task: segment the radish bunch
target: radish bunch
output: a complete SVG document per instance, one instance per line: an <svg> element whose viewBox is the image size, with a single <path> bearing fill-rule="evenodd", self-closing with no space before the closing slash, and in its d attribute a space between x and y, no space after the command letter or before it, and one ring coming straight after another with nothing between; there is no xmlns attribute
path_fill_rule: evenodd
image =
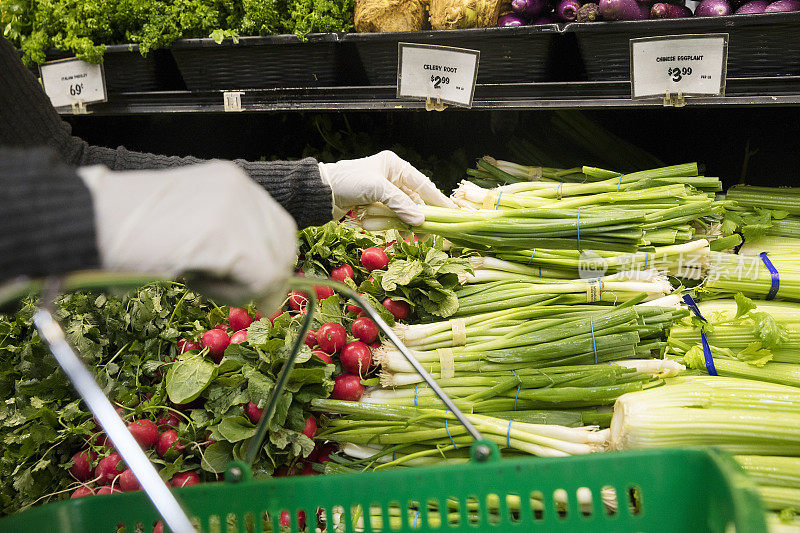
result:
<svg viewBox="0 0 800 533"><path fill-rule="evenodd" d="M69 469L69 473L77 482L77 487L71 492L71 498L136 491L141 489L141 485L131 469L127 466L102 433L97 433L98 438L89 439L92 447L75 453L72 457L72 465ZM157 455L168 460L174 459L185 452L185 446L181 443L176 430L172 428L172 415L163 417L157 423L145 418L135 420L127 424L128 430L146 453L152 454L154 448ZM172 487L184 487L199 484L202 480L198 473L190 470L174 474L168 482ZM159 426L170 428L159 432Z"/></svg>
<svg viewBox="0 0 800 533"><path fill-rule="evenodd" d="M306 342L312 349L312 354L328 364L334 364L338 362L342 372L334 378L334 386L332 394L333 398L354 401L359 400L364 391L364 387L360 380L373 370L372 348L377 347L378 327L371 318L363 316L355 319L350 326L351 337L348 337L347 331L343 325L335 322L324 323L315 333L312 340L310 335Z"/></svg>

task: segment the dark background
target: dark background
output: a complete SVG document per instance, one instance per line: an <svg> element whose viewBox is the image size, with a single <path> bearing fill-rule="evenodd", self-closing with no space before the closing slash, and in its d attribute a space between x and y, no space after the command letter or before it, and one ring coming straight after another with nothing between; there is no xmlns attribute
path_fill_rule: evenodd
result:
<svg viewBox="0 0 800 533"><path fill-rule="evenodd" d="M320 115L332 128L327 132L348 129L361 135L357 148L366 153L400 144L426 156L449 157L456 149L463 149L471 166L476 158L488 154L501 159L513 159L507 148L509 137L516 136L534 142L551 134L548 123L553 111L515 111L493 112L449 109L440 113L419 111L312 114L308 113L186 114L162 114L145 116L103 117L69 117L76 133L94 144L114 147L121 144L130 149L173 155L192 155L205 158L300 158L304 152L314 154L326 145L318 127ZM696 161L706 165L706 175L721 177L726 187L743 181L759 185L800 185L800 107L696 108L654 109L584 111L585 115L616 135L648 151L668 164ZM745 176L743 168L748 142L750 153ZM603 161L580 160L583 164L602 166ZM564 142L563 151L570 152L574 148ZM450 185L443 179L443 187Z"/></svg>

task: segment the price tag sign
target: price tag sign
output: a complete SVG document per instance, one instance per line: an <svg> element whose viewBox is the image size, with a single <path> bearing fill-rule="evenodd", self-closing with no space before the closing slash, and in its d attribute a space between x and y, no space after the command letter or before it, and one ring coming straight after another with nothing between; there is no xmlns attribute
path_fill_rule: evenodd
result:
<svg viewBox="0 0 800 533"><path fill-rule="evenodd" d="M630 40L630 54L632 98L642 98L662 96L668 91L672 94L681 93L688 96L723 96L725 91L728 41L728 34L701 34L639 38Z"/></svg>
<svg viewBox="0 0 800 533"><path fill-rule="evenodd" d="M481 51L434 45L410 43L398 43L397 99L438 100L444 103L468 107L472 105L480 55Z"/></svg>
<svg viewBox="0 0 800 533"><path fill-rule="evenodd" d="M72 105L105 102L107 97L103 66L98 64L92 64L76 59L64 59L45 63L40 66L40 72L44 89L54 107L58 108Z"/></svg>

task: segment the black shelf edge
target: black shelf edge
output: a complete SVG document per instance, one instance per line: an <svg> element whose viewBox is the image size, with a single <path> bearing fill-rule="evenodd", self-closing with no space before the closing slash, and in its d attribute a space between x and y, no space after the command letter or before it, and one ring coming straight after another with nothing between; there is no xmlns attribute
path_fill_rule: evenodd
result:
<svg viewBox="0 0 800 533"><path fill-rule="evenodd" d="M634 100L630 99L630 83L626 81L606 81L556 82L477 85L472 110L594 109L599 108L652 108L663 107L663 99ZM397 100L395 86L371 86L367 87L348 87L240 90L243 110L231 112L362 111L397 111L425 109L425 102ZM223 91L196 92L184 91L166 91L162 92L136 92L111 95L108 102L88 105L88 111L96 116L171 113L226 113L223 102ZM686 107L750 106L787 106L800 104L800 76L779 77L728 78L725 97L686 97ZM74 114L71 108L60 110L65 115Z"/></svg>

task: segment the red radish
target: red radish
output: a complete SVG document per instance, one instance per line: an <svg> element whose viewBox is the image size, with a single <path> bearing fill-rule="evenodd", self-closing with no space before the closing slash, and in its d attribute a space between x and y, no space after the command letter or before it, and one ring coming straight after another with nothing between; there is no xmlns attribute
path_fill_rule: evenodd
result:
<svg viewBox="0 0 800 533"><path fill-rule="evenodd" d="M74 491L71 496L71 499L74 499L91 495L95 494L93 490L89 487L85 486L81 486Z"/></svg>
<svg viewBox="0 0 800 533"><path fill-rule="evenodd" d="M290 527L290 516L289 512L285 510L281 512L280 519L280 527ZM306 524L306 520L304 511L300 510L297 515L298 523L298 529L302 530L305 529Z"/></svg>
<svg viewBox="0 0 800 533"><path fill-rule="evenodd" d="M106 485L112 482L120 473L121 469L117 470L121 465L122 460L120 455L116 453L113 453L108 456L101 459L100 460L94 471L94 476L97 480L97 484L102 485Z"/></svg>
<svg viewBox="0 0 800 533"><path fill-rule="evenodd" d="M157 425L159 428L165 426L178 427L180 420L179 416L173 412L169 412L168 414L157 419Z"/></svg>
<svg viewBox="0 0 800 533"><path fill-rule="evenodd" d="M304 476L308 476L319 475L320 473L313 468L313 463L309 462L310 463L306 463L302 471L301 475Z"/></svg>
<svg viewBox="0 0 800 533"><path fill-rule="evenodd" d="M354 305L347 305L345 310L349 313L359 314L363 312L362 308L358 306Z"/></svg>
<svg viewBox="0 0 800 533"><path fill-rule="evenodd" d="M314 416L310 416L306 419L303 434L309 438L313 438L316 433L317 429L317 425L316 420Z"/></svg>
<svg viewBox="0 0 800 533"><path fill-rule="evenodd" d="M372 350L374 350L381 347L381 343L379 342L372 342L374 343L370 343L369 345Z"/></svg>
<svg viewBox="0 0 800 533"><path fill-rule="evenodd" d="M337 352L345 345L347 338L347 334L345 329L341 324L330 322L322 325L318 330L316 335L317 341L321 349L327 353L332 354Z"/></svg>
<svg viewBox="0 0 800 533"><path fill-rule="evenodd" d="M308 347L313 349L313 348L317 346L317 343L316 332L312 330L311 330L307 332L306 336L305 343Z"/></svg>
<svg viewBox="0 0 800 533"><path fill-rule="evenodd" d="M294 311L303 311L307 307L307 303L308 299L306 295L299 291L290 291L288 301L290 308Z"/></svg>
<svg viewBox="0 0 800 533"><path fill-rule="evenodd" d="M184 487L189 486L196 485L200 483L200 479L198 475L194 472L187 472L181 473L174 475L170 481L171 486L176 487Z"/></svg>
<svg viewBox="0 0 800 533"><path fill-rule="evenodd" d="M330 287L324 286L314 286L315 293L318 300L323 300L328 298L334 295L334 289Z"/></svg>
<svg viewBox="0 0 800 533"><path fill-rule="evenodd" d="M315 350L311 353L316 356L320 359L327 364L333 364L333 361L330 355L321 350Z"/></svg>
<svg viewBox="0 0 800 533"><path fill-rule="evenodd" d="M141 486L138 480L133 473L132 469L127 469L123 471L119 478L119 488L124 492L129 492L134 491L141 490Z"/></svg>
<svg viewBox="0 0 800 533"><path fill-rule="evenodd" d="M236 307L231 307L229 310L228 319L230 326L235 332L249 327L253 320L244 308Z"/></svg>
<svg viewBox="0 0 800 533"><path fill-rule="evenodd" d="M177 345L178 353L182 354L189 351L196 350L200 350L200 344L196 342L189 340L185 338L178 339Z"/></svg>
<svg viewBox="0 0 800 533"><path fill-rule="evenodd" d="M345 345L341 351L340 358L343 368L348 372L352 374L356 374L360 376L366 373L372 365L372 354L370 349L364 342L358 341L354 341Z"/></svg>
<svg viewBox="0 0 800 533"><path fill-rule="evenodd" d="M157 453L163 458L171 458L183 453L185 447L180 443L177 432L174 430L166 430L160 436L156 448Z"/></svg>
<svg viewBox="0 0 800 533"><path fill-rule="evenodd" d="M222 331L227 332L231 329L230 325L226 323L221 323L214 327L213 329L217 329Z"/></svg>
<svg viewBox="0 0 800 533"><path fill-rule="evenodd" d="M384 250L384 249L377 247L371 247L366 249L361 253L361 257L360 259L362 264L368 271L385 269L388 265L389 259Z"/></svg>
<svg viewBox="0 0 800 533"><path fill-rule="evenodd" d="M245 412L248 417L253 424L257 424L259 421L263 413L263 409L259 409L255 403L251 401L245 407Z"/></svg>
<svg viewBox="0 0 800 533"><path fill-rule="evenodd" d="M102 486L96 493L96 495L100 495L111 494L121 493L121 491L117 488L116 487L112 488L111 486Z"/></svg>
<svg viewBox="0 0 800 533"><path fill-rule="evenodd" d="M273 322L284 313L283 309L279 309L269 318L270 322Z"/></svg>
<svg viewBox="0 0 800 533"><path fill-rule="evenodd" d="M372 319L368 317L362 317L356 319L351 326L351 333L362 342L369 344L375 341L378 335L378 327Z"/></svg>
<svg viewBox="0 0 800 533"><path fill-rule="evenodd" d="M128 424L128 429L143 449L148 449L155 445L158 440L159 436L158 430L156 424L149 420L145 419L141 419Z"/></svg>
<svg viewBox="0 0 800 533"><path fill-rule="evenodd" d="M387 297L382 303L385 308L393 315L396 320L402 320L408 317L410 311L410 307L408 303L404 301L400 300L393 300Z"/></svg>
<svg viewBox="0 0 800 533"><path fill-rule="evenodd" d="M340 266L333 269L330 276L334 280L343 283L347 278L354 279L354 272L351 266L345 263Z"/></svg>
<svg viewBox="0 0 800 533"><path fill-rule="evenodd" d="M254 321L258 321L262 319L262 315L260 312L256 312L253 318Z"/></svg>
<svg viewBox="0 0 800 533"><path fill-rule="evenodd" d="M237 331L231 336L230 341L231 344L239 344L245 342L247 339L247 329L242 329Z"/></svg>
<svg viewBox="0 0 800 533"><path fill-rule="evenodd" d="M153 533L163 533L163 523L162 521L158 521L155 525Z"/></svg>
<svg viewBox="0 0 800 533"><path fill-rule="evenodd" d="M92 451L88 450L75 453L72 459L74 464L69 470L72 475L77 479L81 481L86 481L92 478L93 464L97 457L97 454Z"/></svg>
<svg viewBox="0 0 800 533"><path fill-rule="evenodd" d="M218 363L222 359L225 350L230 343L230 338L226 332L219 329L212 329L205 333L202 338L202 346L209 349L209 352L213 360Z"/></svg>
<svg viewBox="0 0 800 533"><path fill-rule="evenodd" d="M336 377L334 381L334 387L332 392L332 396L334 399L350 401L358 401L361 397L365 389L363 385L360 384L360 379L357 375L349 374L343 374Z"/></svg>

